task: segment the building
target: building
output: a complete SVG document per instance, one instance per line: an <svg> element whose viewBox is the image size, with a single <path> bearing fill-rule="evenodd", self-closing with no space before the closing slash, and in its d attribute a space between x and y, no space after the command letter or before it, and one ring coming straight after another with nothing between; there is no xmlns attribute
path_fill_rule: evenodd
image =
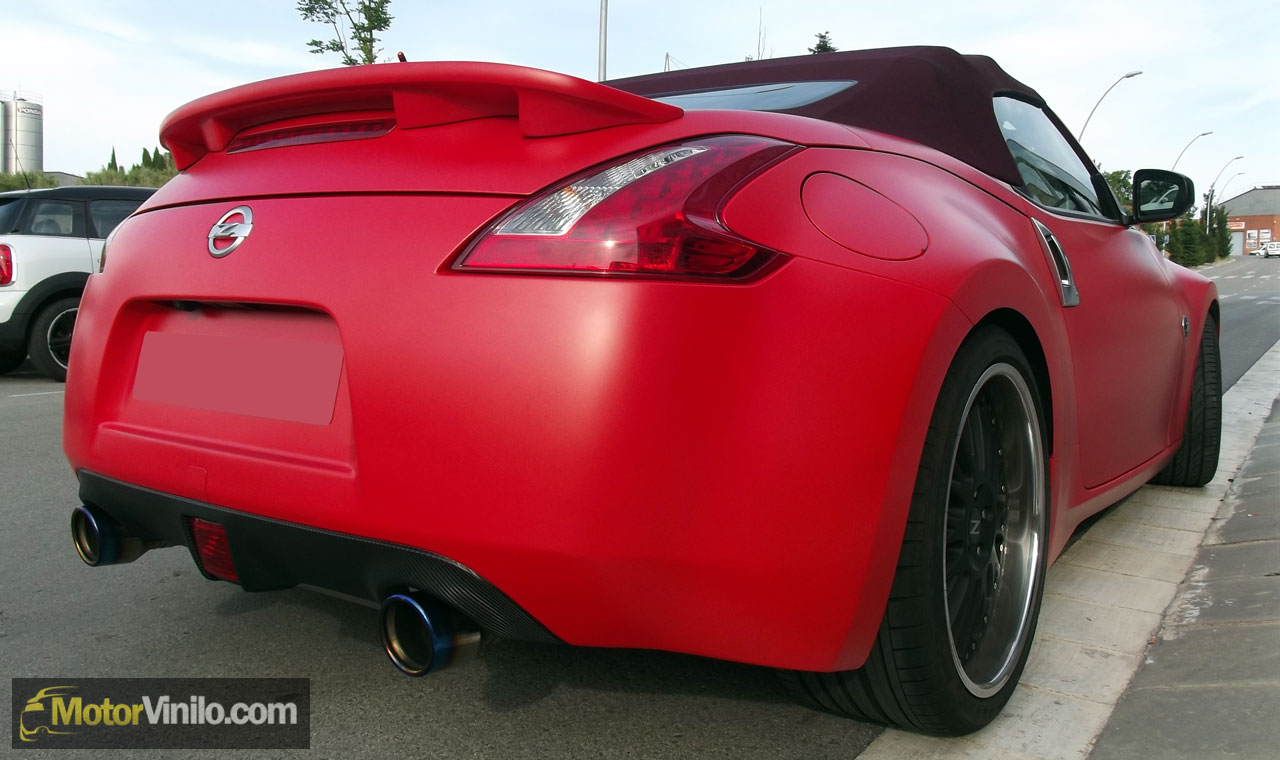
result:
<svg viewBox="0 0 1280 760"><path fill-rule="evenodd" d="M1221 203L1228 215L1228 224L1232 238L1231 251L1233 255L1254 253L1269 242L1280 241L1280 185L1268 185L1252 189Z"/></svg>
<svg viewBox="0 0 1280 760"><path fill-rule="evenodd" d="M12 174L20 172L43 173L43 108L41 99L36 93L20 92L0 92L0 172Z"/></svg>

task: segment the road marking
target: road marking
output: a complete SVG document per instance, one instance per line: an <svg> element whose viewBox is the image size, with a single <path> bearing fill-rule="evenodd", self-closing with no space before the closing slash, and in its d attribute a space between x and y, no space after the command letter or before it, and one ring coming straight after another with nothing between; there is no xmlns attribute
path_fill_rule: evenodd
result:
<svg viewBox="0 0 1280 760"><path fill-rule="evenodd" d="M1237 275L1229 275L1222 278L1225 279L1235 279L1239 276Z"/></svg>
<svg viewBox="0 0 1280 760"><path fill-rule="evenodd" d="M37 396L61 394L66 392L65 391L58 391L43 392L20 394L13 394L8 396L8 398L13 398Z"/></svg>

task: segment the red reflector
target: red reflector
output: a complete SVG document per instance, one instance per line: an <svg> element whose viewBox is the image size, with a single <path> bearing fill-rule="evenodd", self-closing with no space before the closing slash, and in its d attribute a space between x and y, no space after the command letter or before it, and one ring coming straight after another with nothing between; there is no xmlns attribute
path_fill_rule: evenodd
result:
<svg viewBox="0 0 1280 760"><path fill-rule="evenodd" d="M395 125L395 121L390 119L356 121L333 124L311 125L278 129L238 136L232 140L225 150L228 154L263 149L316 143L363 139L379 137L388 133Z"/></svg>
<svg viewBox="0 0 1280 760"><path fill-rule="evenodd" d="M225 529L222 525L197 518L190 518L191 529L200 565L209 575L233 582L238 582L238 577L229 550L229 545Z"/></svg>
<svg viewBox="0 0 1280 760"><path fill-rule="evenodd" d="M0 285L5 285L10 284L13 280L12 252L9 245L0 244Z"/></svg>

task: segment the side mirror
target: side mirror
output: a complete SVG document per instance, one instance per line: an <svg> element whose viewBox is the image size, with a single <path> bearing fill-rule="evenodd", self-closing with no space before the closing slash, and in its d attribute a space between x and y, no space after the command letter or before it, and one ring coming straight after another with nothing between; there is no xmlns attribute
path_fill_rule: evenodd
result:
<svg viewBox="0 0 1280 760"><path fill-rule="evenodd" d="M1195 200L1193 181L1184 175L1169 171L1156 169L1141 169L1134 174L1133 181L1134 196L1133 219L1134 223L1146 223L1164 221L1177 218L1191 208Z"/></svg>

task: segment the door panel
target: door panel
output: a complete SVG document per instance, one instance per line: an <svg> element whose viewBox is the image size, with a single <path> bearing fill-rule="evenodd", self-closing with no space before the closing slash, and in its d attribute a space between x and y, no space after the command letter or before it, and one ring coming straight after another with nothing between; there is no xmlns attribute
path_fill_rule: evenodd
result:
<svg viewBox="0 0 1280 760"><path fill-rule="evenodd" d="M1060 217L1036 209L1035 217L1052 231L1069 262L1079 297L1078 305L1062 309L1071 345L1077 397L1077 419L1082 477L1086 487L1096 487L1123 474L1151 458L1168 445L1171 409L1184 343L1181 312L1165 274L1163 258L1145 234L1115 223Z"/></svg>

